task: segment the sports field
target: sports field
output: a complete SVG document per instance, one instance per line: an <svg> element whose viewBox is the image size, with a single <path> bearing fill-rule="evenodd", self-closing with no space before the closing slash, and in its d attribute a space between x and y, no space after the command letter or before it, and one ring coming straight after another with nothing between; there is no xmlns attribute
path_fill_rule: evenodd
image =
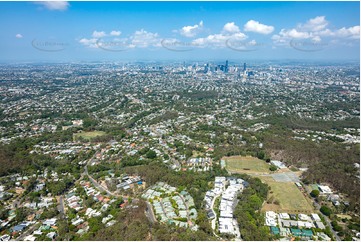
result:
<svg viewBox="0 0 361 242"><path fill-rule="evenodd" d="M77 133L73 134L73 140L75 141L79 139L81 136L84 139L89 141L90 140L95 137L105 135L106 133L102 131L91 131L89 132L85 132Z"/></svg>
<svg viewBox="0 0 361 242"><path fill-rule="evenodd" d="M265 203L262 209L264 211L271 210L277 212L300 213L309 213L313 212L313 207L311 202L308 197L305 197L303 193L298 189L294 182L280 182L274 181L273 177L258 177L263 181L268 184L271 188L269 192L268 199L274 197L276 201L278 199L278 203L269 204Z"/></svg>
<svg viewBox="0 0 361 242"><path fill-rule="evenodd" d="M269 171L269 166L266 162L255 157L249 156L232 156L230 157L223 157L222 159L226 161L226 168L229 172L240 173L268 173Z"/></svg>

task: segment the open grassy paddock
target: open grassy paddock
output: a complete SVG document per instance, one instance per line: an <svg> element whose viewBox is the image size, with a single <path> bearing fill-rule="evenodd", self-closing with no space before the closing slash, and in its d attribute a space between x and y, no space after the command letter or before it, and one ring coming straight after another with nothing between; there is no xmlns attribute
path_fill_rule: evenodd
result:
<svg viewBox="0 0 361 242"><path fill-rule="evenodd" d="M278 182L274 181L272 177L258 177L263 181L269 185L271 189L268 195L268 199L274 201L278 200L278 204L274 203L269 204L265 203L262 209L264 211L271 210L277 212L300 213L310 213L314 210L311 202L308 197L305 197L304 195L297 187L294 182Z"/></svg>
<svg viewBox="0 0 361 242"><path fill-rule="evenodd" d="M88 141L98 136L102 136L106 134L105 132L101 131L92 131L88 132L84 132L78 133L73 134L73 139L74 141L79 140L80 136L81 137L86 140Z"/></svg>
<svg viewBox="0 0 361 242"><path fill-rule="evenodd" d="M265 211L269 211L293 213L310 213L314 211L311 200L301 192L294 182L295 179L279 179L283 177L288 178L290 173L295 174L297 179L297 174L292 172L287 169L285 171L281 170L273 174L269 169L269 165L264 161L254 157L248 156L233 156L231 157L223 157L222 159L226 161L226 169L232 173L244 173L260 178L263 182L268 184L270 188L267 201L271 203L264 203L262 210ZM276 180L275 178L280 178Z"/></svg>
<svg viewBox="0 0 361 242"><path fill-rule="evenodd" d="M269 166L266 162L255 157L249 156L233 156L231 157L223 157L222 159L226 161L226 168L229 172L242 173L268 173L269 171Z"/></svg>

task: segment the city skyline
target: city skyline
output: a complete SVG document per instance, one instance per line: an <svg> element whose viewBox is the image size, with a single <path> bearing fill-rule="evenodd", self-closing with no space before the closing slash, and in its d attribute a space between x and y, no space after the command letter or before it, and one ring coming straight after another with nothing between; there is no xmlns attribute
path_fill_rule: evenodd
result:
<svg viewBox="0 0 361 242"><path fill-rule="evenodd" d="M157 61L168 60L219 60L223 59L234 60L282 60L286 59L329 60L359 60L360 47L359 40L360 30L359 21L360 15L358 2L221 2L96 2L1 2L0 5L3 10L0 20L3 24L0 36L3 43L0 48L2 55L1 62L24 61L124 61L149 60Z"/></svg>

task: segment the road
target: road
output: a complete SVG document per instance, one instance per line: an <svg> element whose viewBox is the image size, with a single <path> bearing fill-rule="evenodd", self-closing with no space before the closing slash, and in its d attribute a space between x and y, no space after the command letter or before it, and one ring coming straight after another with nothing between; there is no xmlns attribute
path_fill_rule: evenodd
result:
<svg viewBox="0 0 361 242"><path fill-rule="evenodd" d="M186 208L187 216L188 223L191 223L192 224L189 214L189 209L182 195L178 193L177 193L182 200Z"/></svg>
<svg viewBox="0 0 361 242"><path fill-rule="evenodd" d="M24 195L23 197L21 193L12 203L12 207L16 209L17 208L18 208L21 203L22 203L25 198L25 197Z"/></svg>
<svg viewBox="0 0 361 242"><path fill-rule="evenodd" d="M37 227L38 223L36 223L34 224L22 234L15 240L19 241L23 241L25 237L31 234L32 234L36 227Z"/></svg>
<svg viewBox="0 0 361 242"><path fill-rule="evenodd" d="M320 213L322 217L323 217L327 224L327 226L329 226L332 233L334 237L337 241L341 241L340 237L337 234L333 229L333 227L332 227L330 219L326 216L324 214ZM320 211L321 205L317 202L315 198L311 197L312 198L314 207L319 211ZM309 195L311 193L310 189L306 186L304 184L305 189Z"/></svg>
<svg viewBox="0 0 361 242"><path fill-rule="evenodd" d="M65 210L64 203L63 199L64 201L62 194L59 199L59 204L58 209L62 218L66 217L65 216Z"/></svg>
<svg viewBox="0 0 361 242"><path fill-rule="evenodd" d="M146 213L148 218L150 219L151 223L153 223L157 222L156 218L155 217L153 209L151 204L148 201L146 202L147 206L147 211Z"/></svg>
<svg viewBox="0 0 361 242"><path fill-rule="evenodd" d="M163 211L165 217L168 218L168 217L166 213L163 205L162 198L160 198L160 204Z"/></svg>
<svg viewBox="0 0 361 242"><path fill-rule="evenodd" d="M337 241L341 241L340 237L337 234L333 229L333 227L332 227L330 219L328 217L321 213L322 218L323 217L327 224L328 227L329 225L331 232L332 232L334 237L335 237ZM321 206L322 205L318 204L314 199L314 205L318 211L319 209L320 211Z"/></svg>
<svg viewBox="0 0 361 242"><path fill-rule="evenodd" d="M217 218L217 214L214 210L214 204L216 200L221 194L220 194L216 196L215 196L212 201L211 205L211 209L213 213L215 216L215 218L211 221L211 225L214 236L216 236L216 237L221 239L221 237L220 237L215 233L216 225Z"/></svg>
<svg viewBox="0 0 361 242"><path fill-rule="evenodd" d="M120 197L120 195L117 195L111 192L106 188L101 185L93 178L89 175L87 166L96 159L97 158L95 158L98 153L99 152L95 153L93 157L87 162L84 168L84 174L83 172L82 176L85 175L89 177L89 179L96 188L102 192L105 192L110 196Z"/></svg>

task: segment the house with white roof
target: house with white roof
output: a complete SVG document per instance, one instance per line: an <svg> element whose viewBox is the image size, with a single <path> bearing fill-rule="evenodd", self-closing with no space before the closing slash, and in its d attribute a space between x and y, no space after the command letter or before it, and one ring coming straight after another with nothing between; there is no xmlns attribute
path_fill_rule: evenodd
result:
<svg viewBox="0 0 361 242"><path fill-rule="evenodd" d="M321 193L324 194L332 194L332 189L331 191L330 187L321 185L318 185L318 187Z"/></svg>

